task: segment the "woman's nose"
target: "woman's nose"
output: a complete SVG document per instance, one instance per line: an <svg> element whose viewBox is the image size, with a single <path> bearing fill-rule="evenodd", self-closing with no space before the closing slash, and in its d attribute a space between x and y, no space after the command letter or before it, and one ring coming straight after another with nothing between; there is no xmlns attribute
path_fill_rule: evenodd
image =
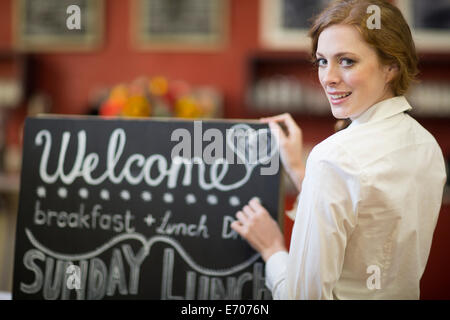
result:
<svg viewBox="0 0 450 320"><path fill-rule="evenodd" d="M337 67L333 65L329 65L323 70L322 77L322 84L325 86L332 86L338 84L340 80L340 76L339 71Z"/></svg>

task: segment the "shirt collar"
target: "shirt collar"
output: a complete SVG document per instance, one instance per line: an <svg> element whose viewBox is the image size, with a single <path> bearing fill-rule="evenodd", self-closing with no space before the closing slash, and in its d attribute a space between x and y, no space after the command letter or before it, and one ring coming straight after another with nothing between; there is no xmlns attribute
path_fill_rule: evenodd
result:
<svg viewBox="0 0 450 320"><path fill-rule="evenodd" d="M390 117L398 114L412 109L412 108L404 96L397 96L379 102L375 104L368 109L353 120L350 126L352 126L374 121L379 120L386 119Z"/></svg>

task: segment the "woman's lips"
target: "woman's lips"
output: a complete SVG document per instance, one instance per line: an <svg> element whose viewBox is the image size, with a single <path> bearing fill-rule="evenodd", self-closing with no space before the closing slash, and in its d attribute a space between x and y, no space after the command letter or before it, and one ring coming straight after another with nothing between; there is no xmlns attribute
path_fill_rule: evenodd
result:
<svg viewBox="0 0 450 320"><path fill-rule="evenodd" d="M328 93L329 96L332 103L333 104L335 105L340 104L344 102L349 98L352 93L353 92L335 92L333 93Z"/></svg>

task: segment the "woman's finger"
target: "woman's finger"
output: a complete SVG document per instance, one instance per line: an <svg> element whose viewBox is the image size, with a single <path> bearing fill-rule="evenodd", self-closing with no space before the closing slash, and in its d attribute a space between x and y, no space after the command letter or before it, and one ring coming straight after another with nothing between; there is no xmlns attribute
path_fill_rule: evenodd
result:
<svg viewBox="0 0 450 320"><path fill-rule="evenodd" d="M260 118L260 121L264 123L275 122L280 121L284 121L289 115L288 113L285 113L270 117Z"/></svg>
<svg viewBox="0 0 450 320"><path fill-rule="evenodd" d="M249 205L245 205L242 210L247 217L248 219L252 219L253 215L254 217L256 213L253 210Z"/></svg>
<svg viewBox="0 0 450 320"><path fill-rule="evenodd" d="M292 117L289 113L285 113L275 116L266 118L262 118L261 117L260 122L265 123L272 123L270 122L279 123L283 123L289 128L295 129L297 127L296 123Z"/></svg>
<svg viewBox="0 0 450 320"><path fill-rule="evenodd" d="M237 221L232 222L231 224L231 228L235 231L240 235L243 236L245 231L244 232L245 228L240 222L236 220Z"/></svg>
<svg viewBox="0 0 450 320"><path fill-rule="evenodd" d="M249 219L247 215L242 212L244 211L239 211L236 213L236 217L241 224L248 224L248 221Z"/></svg>
<svg viewBox="0 0 450 320"><path fill-rule="evenodd" d="M297 134L301 131L299 127L295 121L289 113L285 113L280 115L268 118L263 118L259 120L264 123L268 123L272 131L276 129L278 129L282 136L286 137L292 134ZM277 126L273 125L277 123Z"/></svg>
<svg viewBox="0 0 450 320"><path fill-rule="evenodd" d="M267 212L265 208L263 207L258 199L254 198L249 201L249 206L253 211L254 212L258 215Z"/></svg>
<svg viewBox="0 0 450 320"><path fill-rule="evenodd" d="M274 122L269 122L269 124L268 124L271 131L272 135L279 139L281 141L282 141L288 138L284 130L282 130L282 128Z"/></svg>

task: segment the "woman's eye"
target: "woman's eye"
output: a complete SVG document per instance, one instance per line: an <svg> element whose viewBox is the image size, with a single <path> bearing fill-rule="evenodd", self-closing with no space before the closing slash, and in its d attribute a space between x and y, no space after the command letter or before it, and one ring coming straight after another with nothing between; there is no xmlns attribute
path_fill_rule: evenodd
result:
<svg viewBox="0 0 450 320"><path fill-rule="evenodd" d="M355 62L354 60L347 58L342 58L340 61L341 64L345 67L352 66Z"/></svg>
<svg viewBox="0 0 450 320"><path fill-rule="evenodd" d="M326 60L322 58L318 58L316 61L316 65L320 67L323 66L325 66L327 62Z"/></svg>

